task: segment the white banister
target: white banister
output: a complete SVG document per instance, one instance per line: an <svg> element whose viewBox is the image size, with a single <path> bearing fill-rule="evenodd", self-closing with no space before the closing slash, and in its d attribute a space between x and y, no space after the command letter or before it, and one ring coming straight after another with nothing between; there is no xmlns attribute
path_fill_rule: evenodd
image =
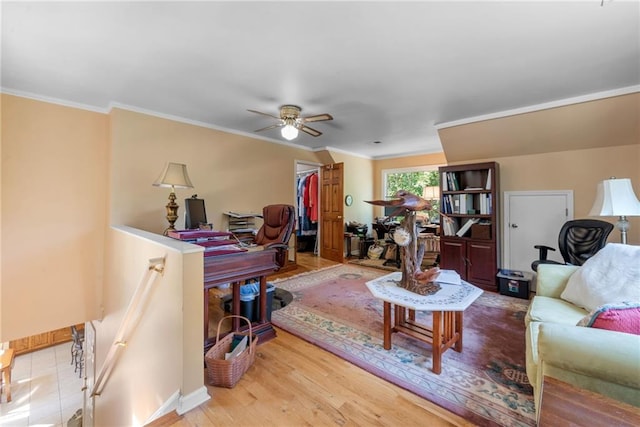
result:
<svg viewBox="0 0 640 427"><path fill-rule="evenodd" d="M103 363L99 374L96 379L90 395L92 397L100 395L117 361L122 349L126 347L128 340L140 319L156 278L158 274L163 274L165 262L165 258L153 258L149 260L149 264L144 276L136 288L115 336L112 344Z"/></svg>

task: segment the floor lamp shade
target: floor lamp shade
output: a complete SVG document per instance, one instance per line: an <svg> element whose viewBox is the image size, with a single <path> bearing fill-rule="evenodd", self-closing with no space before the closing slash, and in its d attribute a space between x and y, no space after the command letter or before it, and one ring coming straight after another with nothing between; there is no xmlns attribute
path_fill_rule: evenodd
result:
<svg viewBox="0 0 640 427"><path fill-rule="evenodd" d="M164 169L158 178L153 184L154 186L171 188L171 192L169 196L169 202L166 206L167 215L166 218L169 223L169 227L164 231L164 235L167 235L170 230L175 230L174 225L178 217L178 211L179 205L175 203L176 197L175 192L175 188L192 188L193 185L189 178L185 164L173 163L170 162L166 164Z"/></svg>
<svg viewBox="0 0 640 427"><path fill-rule="evenodd" d="M596 198L593 206L588 216L618 216L619 219L616 225L621 231L621 239L622 243L627 243L626 239L629 226L626 216L640 216L640 203L635 194L630 179L618 179L612 178L598 183Z"/></svg>

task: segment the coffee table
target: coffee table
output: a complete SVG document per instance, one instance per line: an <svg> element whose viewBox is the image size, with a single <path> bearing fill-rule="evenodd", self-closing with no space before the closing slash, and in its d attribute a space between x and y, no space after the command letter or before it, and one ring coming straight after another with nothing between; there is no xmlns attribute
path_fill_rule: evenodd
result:
<svg viewBox="0 0 640 427"><path fill-rule="evenodd" d="M402 276L402 272L395 272L365 283L367 287L374 297L382 300L384 304L383 311L384 320L383 333L383 347L387 350L391 348L391 337L393 332L400 332L424 342L431 344L433 349L432 371L437 374L441 373L442 365L441 361L442 353L453 347L456 352L462 352L463 322L463 312L482 294L482 290L467 282L463 281L458 284L439 283L442 288L433 295L423 296L405 289L398 286ZM416 322L415 311L428 311L432 312L433 319L431 327ZM392 307L394 313L392 322Z"/></svg>

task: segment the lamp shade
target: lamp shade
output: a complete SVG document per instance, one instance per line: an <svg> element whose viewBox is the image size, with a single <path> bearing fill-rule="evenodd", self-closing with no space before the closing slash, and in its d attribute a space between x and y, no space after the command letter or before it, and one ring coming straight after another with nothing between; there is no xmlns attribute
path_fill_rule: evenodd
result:
<svg viewBox="0 0 640 427"><path fill-rule="evenodd" d="M427 200L435 200L439 199L440 195L439 187L437 186L427 186L423 188L423 193L422 197Z"/></svg>
<svg viewBox="0 0 640 427"><path fill-rule="evenodd" d="M596 198L593 206L588 216L640 216L640 202L635 195L632 186L630 179L616 179L612 178L598 183Z"/></svg>
<svg viewBox="0 0 640 427"><path fill-rule="evenodd" d="M152 185L160 187L185 188L193 188L192 182L190 181L185 164L174 163L168 162L159 177Z"/></svg>

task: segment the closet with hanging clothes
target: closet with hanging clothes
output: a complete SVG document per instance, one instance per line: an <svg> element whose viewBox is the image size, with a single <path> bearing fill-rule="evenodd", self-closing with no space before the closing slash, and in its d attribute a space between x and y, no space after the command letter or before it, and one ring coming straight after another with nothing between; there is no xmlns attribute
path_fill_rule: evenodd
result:
<svg viewBox="0 0 640 427"><path fill-rule="evenodd" d="M316 255L318 252L318 246L317 242L319 213L319 174L317 166L310 170L308 165L306 170L297 171L296 178L296 185L297 193L296 198L297 224L296 235L298 252L306 252L313 251Z"/></svg>

